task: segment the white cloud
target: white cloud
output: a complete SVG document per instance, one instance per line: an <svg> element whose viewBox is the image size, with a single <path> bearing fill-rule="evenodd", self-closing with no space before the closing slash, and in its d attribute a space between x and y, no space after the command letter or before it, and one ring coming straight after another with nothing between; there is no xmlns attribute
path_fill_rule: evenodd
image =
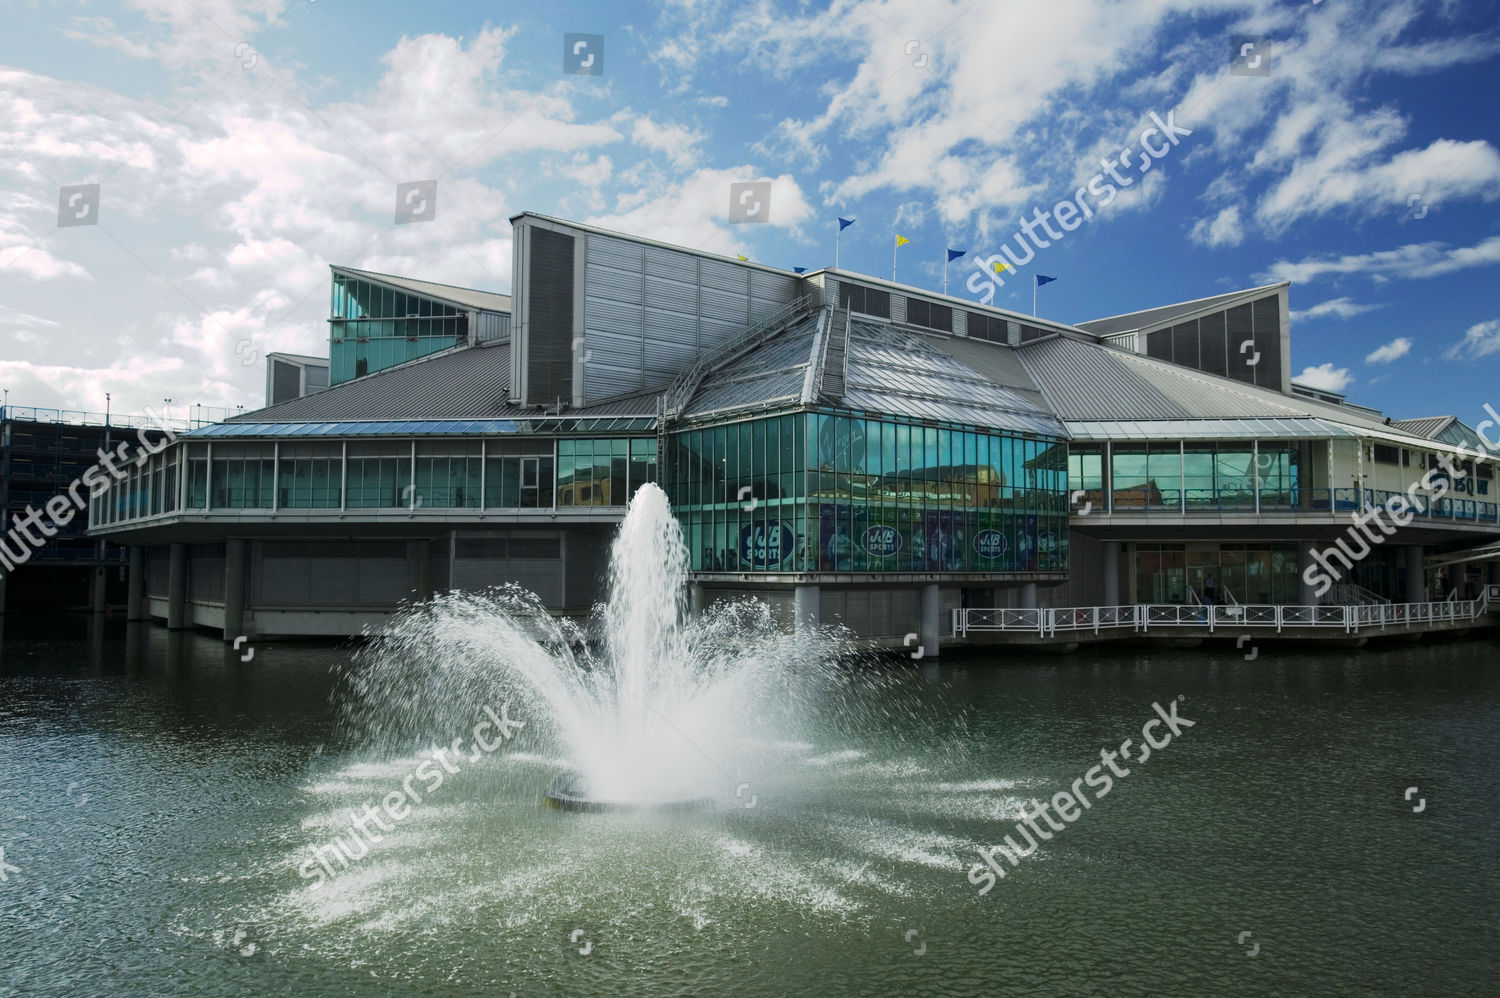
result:
<svg viewBox="0 0 1500 998"><path fill-rule="evenodd" d="M1500 264L1500 235L1470 247L1452 247L1440 242L1416 243L1372 253L1314 257L1295 262L1280 260L1257 278L1268 283L1287 281L1304 284L1324 275L1362 274L1378 281L1394 278L1430 278L1469 268Z"/></svg>
<svg viewBox="0 0 1500 998"><path fill-rule="evenodd" d="M1410 351L1412 344L1412 339L1404 337L1400 337L1376 349L1365 357L1365 363L1370 364L1381 364L1388 363L1407 355Z"/></svg>
<svg viewBox="0 0 1500 998"><path fill-rule="evenodd" d="M1290 317L1293 321L1317 319L1330 316L1340 319L1348 319L1385 307L1378 304L1358 304L1348 297L1339 297L1318 304L1304 310L1291 310Z"/></svg>
<svg viewBox="0 0 1500 998"><path fill-rule="evenodd" d="M1239 245L1244 239L1244 235L1239 206L1231 206L1222 210L1212 219L1200 219L1194 225L1189 237L1193 242L1213 248Z"/></svg>
<svg viewBox="0 0 1500 998"><path fill-rule="evenodd" d="M1463 339L1444 353L1445 359L1477 358L1500 352L1500 318L1475 324L1467 330Z"/></svg>
<svg viewBox="0 0 1500 998"><path fill-rule="evenodd" d="M1293 376L1291 381L1312 388L1335 392L1342 392L1355 380L1346 368L1336 368L1331 362L1312 367L1307 367L1298 375Z"/></svg>

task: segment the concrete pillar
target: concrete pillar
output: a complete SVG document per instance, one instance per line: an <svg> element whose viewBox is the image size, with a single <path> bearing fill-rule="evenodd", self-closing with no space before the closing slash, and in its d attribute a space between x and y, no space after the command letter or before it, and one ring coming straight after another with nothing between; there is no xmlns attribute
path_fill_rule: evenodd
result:
<svg viewBox="0 0 1500 998"><path fill-rule="evenodd" d="M921 593L921 609L920 640L924 657L935 657L939 655L941 631L939 587L935 582L922 586Z"/></svg>
<svg viewBox="0 0 1500 998"><path fill-rule="evenodd" d="M1307 570L1314 566L1313 556L1315 545L1311 542L1298 542L1298 557L1297 568L1299 584L1298 604L1306 606L1317 605L1319 601L1314 585L1307 581Z"/></svg>
<svg viewBox="0 0 1500 998"><path fill-rule="evenodd" d="M244 625L246 593L246 541L240 537L226 540L223 639L231 642L247 633Z"/></svg>
<svg viewBox="0 0 1500 998"><path fill-rule="evenodd" d="M140 546L132 546L129 551L126 621L138 621L148 619L149 615L147 611L144 593L145 549Z"/></svg>
<svg viewBox="0 0 1500 998"><path fill-rule="evenodd" d="M103 615L106 609L107 597L107 579L105 566L99 565L94 567L91 583L90 608L95 615Z"/></svg>
<svg viewBox="0 0 1500 998"><path fill-rule="evenodd" d="M796 630L801 631L817 625L819 621L820 609L820 588L815 585L797 585L794 590L794 617Z"/></svg>
<svg viewBox="0 0 1500 998"><path fill-rule="evenodd" d="M706 607L706 593L702 583L689 583L690 618L696 619L702 616Z"/></svg>
<svg viewBox="0 0 1500 998"><path fill-rule="evenodd" d="M1119 580L1119 564L1121 543L1116 541L1107 541L1102 544L1103 595L1102 604L1106 606L1116 606L1120 604Z"/></svg>
<svg viewBox="0 0 1500 998"><path fill-rule="evenodd" d="M1038 596L1036 583L1029 582L1022 585L1019 592L1019 607L1025 609L1032 609L1037 608L1037 602Z"/></svg>
<svg viewBox="0 0 1500 998"><path fill-rule="evenodd" d="M421 540L416 543L416 572L417 576L416 589L418 601L426 601L432 598L431 573L431 542L427 540Z"/></svg>
<svg viewBox="0 0 1500 998"><path fill-rule="evenodd" d="M1423 547L1419 545L1406 545L1405 549L1406 569L1406 602L1411 603L1428 602L1428 593L1423 558Z"/></svg>
<svg viewBox="0 0 1500 998"><path fill-rule="evenodd" d="M181 630L188 626L187 621L187 546L183 543L171 543L169 550L168 605L167 616L167 625L170 630Z"/></svg>

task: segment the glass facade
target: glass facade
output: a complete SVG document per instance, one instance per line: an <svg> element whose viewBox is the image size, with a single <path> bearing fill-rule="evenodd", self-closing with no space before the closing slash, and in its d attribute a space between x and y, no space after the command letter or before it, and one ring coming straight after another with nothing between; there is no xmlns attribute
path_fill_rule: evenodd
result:
<svg viewBox="0 0 1500 998"><path fill-rule="evenodd" d="M467 342L469 313L457 306L349 275L334 273L330 314L330 379L335 384Z"/></svg>
<svg viewBox="0 0 1500 998"><path fill-rule="evenodd" d="M558 441L557 506L624 506L640 485L656 478L656 439L615 439L564 439Z"/></svg>
<svg viewBox="0 0 1500 998"><path fill-rule="evenodd" d="M152 460L144 470L130 465L128 478L110 488L95 522L102 525L176 511L180 462L185 462L184 505L188 510L281 509L545 509L576 506L624 506L642 483L656 480L657 439L653 438L548 438L309 441L215 443L190 442Z"/></svg>
<svg viewBox="0 0 1500 998"><path fill-rule="evenodd" d="M1190 511L1230 509L1255 509L1257 487L1261 509L1293 509L1298 503L1298 451L1295 443L1263 441L1257 450L1249 440L1212 443L1165 441L1146 443L1116 443L1109 449L1113 509L1183 509ZM1105 507L1104 445L1074 443L1069 452L1070 477L1097 507Z"/></svg>
<svg viewBox="0 0 1500 998"><path fill-rule="evenodd" d="M1141 544L1136 545L1137 601L1144 603L1192 603L1191 594L1203 596L1208 579L1213 579L1217 603L1236 602L1250 604L1297 604L1301 602L1296 544L1220 544L1205 550L1188 550L1185 544Z"/></svg>
<svg viewBox="0 0 1500 998"><path fill-rule="evenodd" d="M687 537L695 570L746 572L838 572L889 573L1066 571L1067 559L1067 471L1064 445L1048 441L834 413L800 413L681 431L668 439L662 478Z"/></svg>

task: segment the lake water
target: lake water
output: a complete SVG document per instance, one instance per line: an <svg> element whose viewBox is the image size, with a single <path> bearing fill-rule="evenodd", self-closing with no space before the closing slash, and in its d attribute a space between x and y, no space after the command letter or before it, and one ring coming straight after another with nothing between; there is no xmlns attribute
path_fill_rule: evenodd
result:
<svg viewBox="0 0 1500 998"><path fill-rule="evenodd" d="M77 639L26 637L12 618L0 661L0 994L33 996L176 995L1071 995L1496 994L1500 839L1496 826L1500 717L1496 642L1476 640L1321 653L1268 645L1250 662L1231 645L1199 650L1087 649L1068 657L1007 653L892 668L876 726L783 747L784 771L756 774L706 810L651 815L562 813L539 806L540 793L566 764L522 730L497 750L467 756L365 855L311 879L313 850L349 830L350 812L401 788L424 758L350 743L337 735L332 672L351 652L329 644L266 644L247 662L215 638L120 626L94 635L81 617L51 630ZM1027 799L1051 799L1171 703L1192 724L1128 773L981 896L967 871L1013 828Z"/></svg>

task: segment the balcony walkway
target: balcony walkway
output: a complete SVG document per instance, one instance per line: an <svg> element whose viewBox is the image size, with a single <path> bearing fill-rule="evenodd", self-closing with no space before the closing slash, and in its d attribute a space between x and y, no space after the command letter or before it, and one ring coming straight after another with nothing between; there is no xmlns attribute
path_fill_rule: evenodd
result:
<svg viewBox="0 0 1500 998"><path fill-rule="evenodd" d="M1371 638L1408 636L1500 626L1500 586L1490 586L1475 600L1396 604L1334 605L1193 605L1161 604L1029 609L957 609L952 612L951 639L970 644L1071 644L1139 638L1167 639L1258 636L1361 643Z"/></svg>

